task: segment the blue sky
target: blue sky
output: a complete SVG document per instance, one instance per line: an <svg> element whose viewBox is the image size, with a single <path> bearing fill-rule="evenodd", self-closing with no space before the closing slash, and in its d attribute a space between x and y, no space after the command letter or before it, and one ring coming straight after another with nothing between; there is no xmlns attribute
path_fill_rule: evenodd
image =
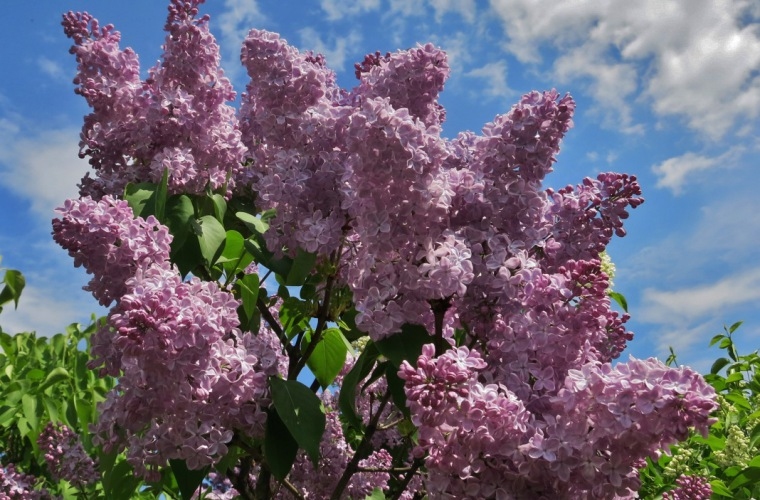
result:
<svg viewBox="0 0 760 500"><path fill-rule="evenodd" d="M639 177L647 202L632 213L627 225L629 235L608 248L618 270L614 287L628 298L633 318L629 324L636 336L628 351L637 357L664 356L672 344L681 361L706 371L718 351L706 349L709 339L725 325L741 319L746 323L736 334L744 351L760 348L760 176L757 158L760 151L760 3L752 0L605 0L490 0L393 0L317 1L211 0L201 10L211 15L211 28L222 47L225 69L239 92L245 87L244 72L238 61L240 43L250 27L277 31L294 46L323 53L344 87L354 86L353 64L371 51L387 52L430 41L448 52L453 72L440 99L448 111L444 131L449 137L464 129L477 131L497 114L507 112L523 92L555 88L572 94L578 103L575 126L569 133L547 186L558 188L610 169ZM101 0L62 0L54 2L11 2L6 5L6 23L0 34L0 55L6 76L0 80L0 251L2 266L21 269L29 282L18 310L6 309L0 319L4 331L34 330L51 335L73 321L88 322L91 313L105 313L81 287L88 278L50 238L51 210L74 195L88 164L77 157L79 130L87 107L71 82L77 67L59 23L64 10L85 10L122 32L122 45L135 48L145 72L160 57L166 6L160 1L105 2Z"/></svg>

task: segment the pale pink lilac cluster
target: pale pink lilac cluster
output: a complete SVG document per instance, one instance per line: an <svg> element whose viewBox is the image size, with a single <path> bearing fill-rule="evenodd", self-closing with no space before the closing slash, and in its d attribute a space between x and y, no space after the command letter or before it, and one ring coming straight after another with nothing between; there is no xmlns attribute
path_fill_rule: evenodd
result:
<svg viewBox="0 0 760 500"><path fill-rule="evenodd" d="M80 488L86 485L94 483L100 479L100 475L96 469L95 463L85 450L78 436L68 427L64 425L56 426L50 422L38 437L37 442L40 449L44 454L48 469L55 481L65 480Z"/></svg>
<svg viewBox="0 0 760 500"><path fill-rule="evenodd" d="M135 275L139 268L151 265L168 265L172 237L167 227L162 225L152 215L146 218L136 217L126 201L107 195L98 201L86 196L77 200L67 200L56 212L62 217L53 220L53 239L73 257L75 267L83 266L93 277L85 288L105 307L126 293L126 281Z"/></svg>
<svg viewBox="0 0 760 500"><path fill-rule="evenodd" d="M266 415L264 409L269 403L267 377L278 374L282 367L276 342L265 329L258 336L238 331L237 300L214 283L202 281L195 277L184 283L176 270L155 266L141 270L126 283L129 290L109 314L107 325L96 333L93 339L91 367L119 378L119 383L101 406L96 441L110 450L127 448L128 459L140 474L151 479L168 459L185 459L190 468L196 469L214 462L224 456L235 431L251 436L262 436Z"/></svg>
<svg viewBox="0 0 760 500"><path fill-rule="evenodd" d="M120 195L128 182L159 182L167 170L171 193L203 193L206 188L231 193L235 176L245 159L246 150L241 142L234 108L227 103L236 99L231 83L219 67L220 59L219 48L208 27L208 16L196 18L201 0L171 0L165 29L167 34L162 61L149 70L147 80L141 81L138 58L132 49L119 49L120 34L110 25L102 28L88 13L67 13L63 22L65 32L74 42L71 52L78 58L79 72L75 81L79 86L76 92L85 97L94 111L85 118L80 145L80 156L89 157L96 176L82 179L81 193L98 199L106 194Z"/></svg>
<svg viewBox="0 0 760 500"><path fill-rule="evenodd" d="M706 478L700 476L686 475L681 475L676 481L677 487L670 491L664 492L662 496L663 500L709 500L712 496L712 488L709 482Z"/></svg>

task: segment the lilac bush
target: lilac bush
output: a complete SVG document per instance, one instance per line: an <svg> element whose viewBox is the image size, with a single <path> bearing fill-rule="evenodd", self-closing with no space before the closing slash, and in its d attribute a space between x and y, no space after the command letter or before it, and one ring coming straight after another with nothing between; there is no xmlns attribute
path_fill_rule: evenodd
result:
<svg viewBox="0 0 760 500"><path fill-rule="evenodd" d="M496 116L481 132L442 137L445 112L437 100L450 71L444 52L430 44L386 54L372 53L356 66L357 86L342 90L322 55L299 51L273 32L250 30L240 56L250 79L237 112L230 106L236 95L220 67L219 49L198 9L203 0L171 0L163 58L142 81L135 52L119 47L119 33L84 13L67 13L63 23L79 65L77 90L93 108L83 127L80 150L94 168L81 182L81 199L66 201L53 225L55 238L94 278L88 288L104 305L116 302L93 342L91 368L119 380L100 409L96 441L108 452L125 452L137 475L160 482L169 469L194 492L210 467L244 498L467 498L632 498L639 487L638 467L661 448L686 438L691 428L705 433L716 405L714 391L694 370L670 368L653 359L613 364L633 335L624 327L629 315L612 310L602 258L612 236L624 236L623 220L643 201L636 177L609 172L558 190L544 187L565 134L571 127L575 101L554 91L526 93L508 113ZM300 381L310 372L315 380L309 387ZM287 286L300 286L299 297L291 296Z"/></svg>

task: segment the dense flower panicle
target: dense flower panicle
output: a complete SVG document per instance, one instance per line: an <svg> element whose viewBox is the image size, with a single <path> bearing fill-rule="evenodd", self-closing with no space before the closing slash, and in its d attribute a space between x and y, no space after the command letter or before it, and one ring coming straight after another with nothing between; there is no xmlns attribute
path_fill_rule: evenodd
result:
<svg viewBox="0 0 760 500"><path fill-rule="evenodd" d="M152 215L146 219L135 217L127 202L107 195L98 202L87 196L78 200L68 200L55 211L62 216L53 220L53 239L70 253L76 267L83 266L93 277L85 288L92 293L101 305L107 306L127 292L126 281L135 275L138 268L154 264L167 266L172 238L167 227L162 225Z"/></svg>
<svg viewBox="0 0 760 500"><path fill-rule="evenodd" d="M0 466L0 500L46 500L52 498L46 489L36 490L34 487L36 480L34 476L25 474L16 470L15 464L9 463L9 464Z"/></svg>
<svg viewBox="0 0 760 500"><path fill-rule="evenodd" d="M283 368L278 347L263 329L260 338L238 331L237 300L214 284L196 278L184 283L176 270L155 266L141 270L126 283L129 290L109 315L107 324L93 336L91 367L119 377L117 385L100 408L101 418L97 427L97 440L109 449L128 447L128 457L138 473L149 477L169 459L185 459L191 468L199 468L225 456L234 429L252 436L262 435L266 415L263 409L268 403L267 376L276 374Z"/></svg>
<svg viewBox="0 0 760 500"><path fill-rule="evenodd" d="M85 451L77 435L71 429L64 425L57 427L50 422L39 436L37 440L38 445L43 453L49 470L52 476L56 481L65 480L79 487L99 481L100 475L92 459Z"/></svg>
<svg viewBox="0 0 760 500"><path fill-rule="evenodd" d="M78 92L86 98L93 111L85 120L80 145L80 156L88 156L97 176L84 178L80 193L98 198L106 194L120 195L128 182L158 182L168 170L170 192L201 193L207 188L231 190L235 175L246 155L237 126L234 109L225 103L236 98L232 86L219 67L220 58L218 46L208 29L208 16L195 19L200 1L172 0L166 25L167 35L162 62L150 70L148 80L140 81L137 57L130 49L120 50L118 44L120 37L110 26L100 29L96 21L87 13L70 13L63 17L65 32L76 43L71 49L79 61Z"/></svg>
<svg viewBox="0 0 760 500"><path fill-rule="evenodd" d="M351 93L364 100L379 97L389 98L392 106L396 109L406 108L412 116L419 119L427 126L440 125L445 120L445 110L437 101L438 95L442 90L450 72L446 53L431 44L419 45L415 49L399 51L382 57L378 54L366 56L362 65L356 64L356 74L360 81L360 86Z"/></svg>
<svg viewBox="0 0 760 500"><path fill-rule="evenodd" d="M663 493L663 500L707 500L712 498L712 488L709 482L706 478L700 476L682 475L676 481L677 487L673 490Z"/></svg>

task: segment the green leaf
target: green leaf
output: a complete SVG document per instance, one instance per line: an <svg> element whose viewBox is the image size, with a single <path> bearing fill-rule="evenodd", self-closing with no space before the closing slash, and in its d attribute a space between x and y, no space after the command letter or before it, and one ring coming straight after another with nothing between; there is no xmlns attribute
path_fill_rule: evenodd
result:
<svg viewBox="0 0 760 500"><path fill-rule="evenodd" d="M743 323L743 321L738 321L731 325L728 330L730 334L731 333L734 333Z"/></svg>
<svg viewBox="0 0 760 500"><path fill-rule="evenodd" d="M175 460L169 461L183 499L191 499L196 490L208 473L209 467L205 467L199 470L190 470L187 466L185 460Z"/></svg>
<svg viewBox="0 0 760 500"><path fill-rule="evenodd" d="M165 210L165 223L168 227L173 237L171 245L173 252L181 247L184 243L187 237L191 232L191 223L194 219L194 210L192 201L188 195L175 195L168 198Z"/></svg>
<svg viewBox="0 0 760 500"><path fill-rule="evenodd" d="M347 422L350 425L357 429L362 428L362 421L356 411L356 390L359 383L370 373L376 362L379 352L373 342L369 341L349 372L344 378L339 394L339 398L338 402L341 415Z"/></svg>
<svg viewBox="0 0 760 500"><path fill-rule="evenodd" d="M221 257L217 262L222 263L226 276L232 276L246 268L253 260L253 256L247 252L244 246L244 237L237 231L229 229L226 233L226 242Z"/></svg>
<svg viewBox="0 0 760 500"><path fill-rule="evenodd" d="M388 388L390 390L393 401L397 408L399 408L406 417L410 417L410 412L406 402L406 397L404 389L404 382L398 375L398 368L391 364L388 364L385 371Z"/></svg>
<svg viewBox="0 0 760 500"><path fill-rule="evenodd" d="M37 382L41 380L45 377L45 373L42 369L35 368L27 372L26 376L27 380L29 380L33 382Z"/></svg>
<svg viewBox="0 0 760 500"><path fill-rule="evenodd" d="M741 409L749 412L753 409L751 405L744 395L736 391L731 393L724 395L725 398Z"/></svg>
<svg viewBox="0 0 760 500"><path fill-rule="evenodd" d="M5 285L0 293L0 305L4 304L12 300L14 303L15 308L17 308L19 299L25 286L25 279L21 272L10 269L5 271L3 282Z"/></svg>
<svg viewBox="0 0 760 500"><path fill-rule="evenodd" d="M125 189L124 198L132 209L135 217L141 217L146 218L150 215L155 215L156 204L155 203L157 186L152 183L128 183Z"/></svg>
<svg viewBox="0 0 760 500"><path fill-rule="evenodd" d="M719 495L730 498L734 498L734 493L727 487L723 481L719 479L711 480L710 483L713 493Z"/></svg>
<svg viewBox="0 0 760 500"><path fill-rule="evenodd" d="M21 398L23 414L33 431L37 431L39 426L38 399L30 394L23 394Z"/></svg>
<svg viewBox="0 0 760 500"><path fill-rule="evenodd" d="M724 338L725 338L725 335L721 334L717 334L719 335L715 335L711 340L709 344L709 346L711 346L718 342Z"/></svg>
<svg viewBox="0 0 760 500"><path fill-rule="evenodd" d="M111 500L129 500L133 498L133 495L138 486L142 481L134 472L130 464L122 459L111 468L110 472L104 476L103 482L105 497Z"/></svg>
<svg viewBox="0 0 760 500"><path fill-rule="evenodd" d="M224 222L224 217L226 213L227 208L227 204L225 198L221 195L216 193L209 196L213 203L214 209L214 214L218 221L223 224Z"/></svg>
<svg viewBox="0 0 760 500"><path fill-rule="evenodd" d="M622 308L624 312L628 313L628 306L626 298L620 293L612 291L608 291L608 296L612 299Z"/></svg>
<svg viewBox="0 0 760 500"><path fill-rule="evenodd" d="M364 500L384 500L387 498L386 497L381 489L377 488L375 488L370 495L367 495Z"/></svg>
<svg viewBox="0 0 760 500"><path fill-rule="evenodd" d="M298 451L298 444L276 411L270 411L268 415L264 440L264 455L272 473L277 480L282 481L289 474Z"/></svg>
<svg viewBox="0 0 760 500"><path fill-rule="evenodd" d="M730 363L730 360L726 358L721 357L721 358L716 359L711 368L710 371L711 374L718 374L724 367Z"/></svg>
<svg viewBox="0 0 760 500"><path fill-rule="evenodd" d="M326 419L320 399L307 387L300 382L293 380L285 380L275 377L270 377L270 385L273 404L283 422L300 447L304 449L316 468L318 464L320 451L320 444L325 427Z"/></svg>
<svg viewBox="0 0 760 500"><path fill-rule="evenodd" d="M434 340L423 326L408 323L403 325L400 332L375 342L378 350L398 368L404 360L414 364L419 356L423 345L433 343Z"/></svg>
<svg viewBox="0 0 760 500"><path fill-rule="evenodd" d="M347 344L340 330L336 328L331 328L324 331L322 337L317 343L307 361L307 364L323 389L331 385L345 364L346 356L348 351Z"/></svg>
<svg viewBox="0 0 760 500"><path fill-rule="evenodd" d="M743 373L739 372L734 372L729 375L725 378L726 383L732 383L740 381L744 379Z"/></svg>
<svg viewBox="0 0 760 500"><path fill-rule="evenodd" d="M263 234L268 230L269 226L266 222L259 218L251 214L244 212L236 212L235 214L237 218L241 220L245 224L248 229L254 233Z"/></svg>
<svg viewBox="0 0 760 500"><path fill-rule="evenodd" d="M241 299L244 311L248 320L252 318L257 308L257 304L259 289L259 276L256 274L248 274L236 282L240 287Z"/></svg>
<svg viewBox="0 0 760 500"><path fill-rule="evenodd" d="M216 260L223 250L226 237L226 232L223 226L217 219L210 215L205 215L198 220L199 224L197 230L198 241L200 246L201 254L209 267L213 266Z"/></svg>
<svg viewBox="0 0 760 500"><path fill-rule="evenodd" d="M293 338L297 334L310 328L309 324L310 314L310 304L294 297L288 297L284 299L279 312L279 318L283 329L289 338Z"/></svg>
<svg viewBox="0 0 760 500"><path fill-rule="evenodd" d="M38 389L40 392L57 383L63 380L66 380L70 378L70 375L67 369L63 367L56 367L49 373L42 384L40 385Z"/></svg>
<svg viewBox="0 0 760 500"><path fill-rule="evenodd" d="M154 214L157 220L163 224L165 221L165 211L167 202L168 190L168 184L169 172L168 168L165 167L160 184L156 188L154 201L155 209Z"/></svg>
<svg viewBox="0 0 760 500"><path fill-rule="evenodd" d="M313 269L316 262L316 253L307 252L299 248L296 255L289 273L288 273L285 284L288 286L302 286Z"/></svg>

